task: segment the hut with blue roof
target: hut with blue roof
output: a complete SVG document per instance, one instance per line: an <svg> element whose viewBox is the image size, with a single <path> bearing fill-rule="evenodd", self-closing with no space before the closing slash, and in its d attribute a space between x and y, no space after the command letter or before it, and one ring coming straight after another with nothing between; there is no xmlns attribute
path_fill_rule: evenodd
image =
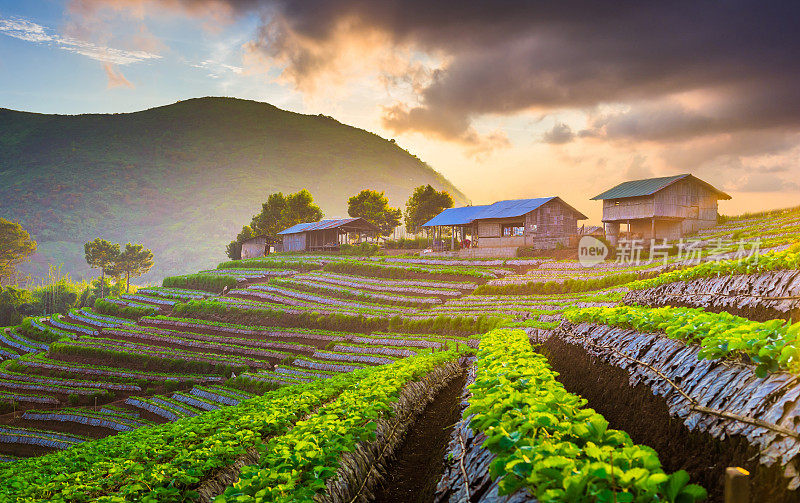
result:
<svg viewBox="0 0 800 503"><path fill-rule="evenodd" d="M471 250L464 255L487 256L514 256L519 247L529 247L537 249L552 249L561 246L569 247L578 230L577 222L588 218L558 197L548 197L499 201L490 205L460 207L447 209L425 223L422 227L436 230L450 229L451 241L455 247L456 235L460 242L464 242L467 235L471 236L470 245Z"/></svg>

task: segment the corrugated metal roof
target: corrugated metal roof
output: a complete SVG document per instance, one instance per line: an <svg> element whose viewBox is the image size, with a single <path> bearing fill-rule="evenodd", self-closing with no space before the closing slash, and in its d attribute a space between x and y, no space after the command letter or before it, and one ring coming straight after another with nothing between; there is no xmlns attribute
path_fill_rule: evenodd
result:
<svg viewBox="0 0 800 503"><path fill-rule="evenodd" d="M624 198L646 196L651 195L678 181L688 177L693 179L697 182L718 193L722 199L731 199L729 195L717 189L708 183L690 174L682 174L673 176L653 178L623 182L604 192L592 198L594 200L620 199Z"/></svg>
<svg viewBox="0 0 800 503"><path fill-rule="evenodd" d="M475 219L475 215L489 207L486 205L481 205L477 206L470 206L446 209L421 226L424 227L444 226L461 225L465 225L470 223Z"/></svg>
<svg viewBox="0 0 800 503"><path fill-rule="evenodd" d="M425 227L460 225L466 225L476 220L519 217L526 214L555 199L561 199L557 197L544 197L540 198L508 200L496 202L491 205L462 207L458 208L448 208L421 226ZM577 213L580 219L586 219L587 217L562 201L560 201Z"/></svg>
<svg viewBox="0 0 800 503"><path fill-rule="evenodd" d="M363 220L363 219L359 217L357 218L329 219L316 222L310 222L297 224L284 230L279 232L278 235L291 234L318 230L333 229L356 221ZM372 225L365 221L362 222L366 225L372 227Z"/></svg>
<svg viewBox="0 0 800 503"><path fill-rule="evenodd" d="M546 197L542 198L524 199L499 201L494 203L478 214L474 219L510 218L524 215L538 208L544 204L556 198L554 197Z"/></svg>
<svg viewBox="0 0 800 503"><path fill-rule="evenodd" d="M687 174L673 176L653 178L629 181L621 183L606 191L592 198L592 200L611 199L644 196L650 195L685 177L690 176Z"/></svg>

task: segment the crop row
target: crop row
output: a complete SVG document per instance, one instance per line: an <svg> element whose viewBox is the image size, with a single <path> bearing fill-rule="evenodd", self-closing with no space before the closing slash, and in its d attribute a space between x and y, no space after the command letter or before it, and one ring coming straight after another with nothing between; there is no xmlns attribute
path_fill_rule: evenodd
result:
<svg viewBox="0 0 800 503"><path fill-rule="evenodd" d="M57 449L66 449L79 443L84 442L89 439L80 436L43 430L39 430L28 428L22 428L0 425L0 442L18 444L35 445Z"/></svg>
<svg viewBox="0 0 800 503"><path fill-rule="evenodd" d="M249 338L232 335L212 335L183 331L144 326L131 329L104 330L103 333L114 334L131 337L146 337L142 334L152 334L164 336L164 342L170 342L170 338L175 339L179 342L183 340L191 340L207 342L213 344L221 344L235 348L241 346L270 350L298 352L308 352L314 350L314 346L293 342L266 341L262 339Z"/></svg>
<svg viewBox="0 0 800 503"><path fill-rule="evenodd" d="M112 339L85 337L77 341L61 342L52 344L50 352L52 356L63 356L74 355L103 360L110 359L120 364L136 364L146 366L166 366L178 369L195 369L199 372L221 373L226 374L233 368L243 368L248 366L261 367L269 366L268 362L232 356L223 356L207 353L182 350L173 350L158 346L119 341Z"/></svg>
<svg viewBox="0 0 800 503"><path fill-rule="evenodd" d="M759 256L744 260L727 260L707 262L692 267L666 272L654 278L637 281L629 284L628 288L637 289L652 288L663 284L681 281L688 281L699 278L712 277L739 274L754 274L774 270L800 269L800 242L785 250L777 252L769 252Z"/></svg>
<svg viewBox="0 0 800 503"><path fill-rule="evenodd" d="M403 348L367 345L334 344L331 349L338 352L354 353L358 352L379 355L383 355L393 357L408 357L416 355L418 351L415 351Z"/></svg>
<svg viewBox="0 0 800 503"><path fill-rule="evenodd" d="M177 392L172 395L172 399L179 402L204 411L216 410L221 406L217 403L212 401L189 393Z"/></svg>
<svg viewBox="0 0 800 503"><path fill-rule="evenodd" d="M209 295L207 293L194 290L176 288L154 287L148 287L146 288L140 288L137 293L173 299L185 300L190 299L200 299L205 298Z"/></svg>
<svg viewBox="0 0 800 503"><path fill-rule="evenodd" d="M74 310L70 311L70 316L75 316L76 314L84 318L101 321L116 325L131 325L135 323L127 318L103 315L95 313L92 309L85 307L78 310Z"/></svg>
<svg viewBox="0 0 800 503"><path fill-rule="evenodd" d="M199 330L213 330L219 332L240 335L249 335L262 337L291 338L304 338L335 341L342 337L336 332L298 328L288 328L260 327L189 318L182 318L162 316L144 318L142 321L152 325L174 327Z"/></svg>
<svg viewBox="0 0 800 503"><path fill-rule="evenodd" d="M190 392L190 394L227 406L233 406L237 405L242 401L253 397L229 392L229 391L218 388L201 387L195 386Z"/></svg>
<svg viewBox="0 0 800 503"><path fill-rule="evenodd" d="M25 402L43 404L56 404L60 403L59 400L54 397L48 395L17 393L0 390L0 402Z"/></svg>
<svg viewBox="0 0 800 503"><path fill-rule="evenodd" d="M290 301L296 299L304 301L306 306L313 307L313 304L319 304L325 306L339 306L350 309L360 309L371 310L376 312L397 311L402 310L402 308L380 304L376 304L365 302L355 302L351 300L342 300L330 297L323 294L315 294L295 289L293 282L284 282L268 285L253 285L244 290L234 290L233 292L243 293L249 295L257 295L261 292L267 292L279 295L275 299L288 297Z"/></svg>
<svg viewBox="0 0 800 503"><path fill-rule="evenodd" d="M357 276L329 273L318 271L297 275L294 279L311 279L322 282L358 288L375 289L382 291L387 291L413 293L423 295L431 295L454 296L460 295L462 291L468 291L474 289L476 285L470 282L456 282L430 281L410 279L402 280L379 279Z"/></svg>
<svg viewBox="0 0 800 503"><path fill-rule="evenodd" d="M390 303L408 306L422 306L438 304L442 302L438 297L432 297L403 295L396 293L381 293L368 290L362 290L357 287L353 288L348 286L335 285L320 281L305 279L292 279L281 281L272 280L271 284L318 293L324 295L328 294L348 299L372 301L376 301L381 304L386 303Z"/></svg>
<svg viewBox="0 0 800 503"><path fill-rule="evenodd" d="M323 351L325 350L315 351L312 357L319 360L352 363L358 363L378 365L389 364L394 362L395 358L384 356L376 356L369 354L365 354L360 350L363 348L353 348L352 352L336 351Z"/></svg>
<svg viewBox="0 0 800 503"><path fill-rule="evenodd" d="M48 370L60 372L69 372L84 375L92 375L105 377L129 379L139 379L155 381L190 382L217 382L223 380L221 376L198 374L149 372L145 371L127 370L107 366L57 361L44 358L36 355L38 357L30 358L23 357L13 362L13 366L8 369L33 370Z"/></svg>
<svg viewBox="0 0 800 503"><path fill-rule="evenodd" d="M800 322L791 325L784 320L777 319L765 322L757 322L725 312L713 313L694 308L645 308L634 306L619 306L611 308L594 308L566 310L563 317L574 323L586 322L604 324L646 332L664 332L668 337L702 345L697 357L708 359L739 357L756 364L755 373L761 377L772 371L787 370L800 373Z"/></svg>
<svg viewBox="0 0 800 503"><path fill-rule="evenodd" d="M483 336L477 356L475 382L470 387L472 395L465 415L472 415L470 426L474 431L484 433L487 439L482 446L497 456L489 469L493 479L499 478L500 494L510 494L524 487L540 501L592 502L596 501L643 502L648 501L691 502L705 499L706 491L699 486L687 484L689 476L683 470L667 476L664 472L656 452L651 448L634 444L625 432L608 428L608 422L592 409L585 407L586 400L567 392L547 363L546 358L533 350L525 333L519 330L497 330Z"/></svg>
<svg viewBox="0 0 800 503"><path fill-rule="evenodd" d="M9 346L23 353L30 353L47 350L48 345L43 343L37 343L26 338L20 334L14 329L9 329L8 332L4 331L0 332L0 342ZM13 356L15 358L19 356L18 354Z"/></svg>
<svg viewBox="0 0 800 503"><path fill-rule="evenodd" d="M297 273L296 271L288 270L260 269L253 268L249 269L245 268L246 269L221 269L201 271L201 274L208 275L215 275L232 276L241 279L272 278L289 277Z"/></svg>
<svg viewBox="0 0 800 503"><path fill-rule="evenodd" d="M90 387L108 390L129 391L141 391L140 387L134 384L118 383L111 383L103 381L95 381L71 379L57 378L22 373L16 372L12 372L7 369L2 369L0 372L0 378L5 379L11 379L19 381L38 382L51 385L57 385L69 387Z"/></svg>
<svg viewBox="0 0 800 503"><path fill-rule="evenodd" d="M429 278L448 278L459 277L483 279L490 279L498 277L496 273L485 269L474 267L451 267L395 265L383 263L356 261L329 262L323 266L323 271L347 274L351 274L374 277L401 279L417 275Z"/></svg>
<svg viewBox="0 0 800 503"><path fill-rule="evenodd" d="M172 346L178 346L202 350L218 351L231 354L261 358L271 358L280 359L294 356L293 354L281 351L269 350L248 345L232 344L219 337L197 335L193 337L180 336L176 333L164 335L149 331L118 329L104 329L102 335L114 338L115 342L121 340L116 338L130 338L148 342L168 344L170 349L176 349Z"/></svg>
<svg viewBox="0 0 800 503"><path fill-rule="evenodd" d="M256 303L230 303L213 301L191 301L184 304L180 304L172 311L176 316L199 318L211 318L222 321L239 323L246 322L277 326L300 326L316 329L355 332L393 331L406 333L467 334L484 333L510 320L501 316L487 317L483 316L471 317L455 316L451 317L439 316L427 316L417 320L407 315L376 316L361 312L354 314L346 314L342 311L323 313L319 310L303 309L296 308L292 309ZM329 314L324 317L319 314Z"/></svg>
<svg viewBox="0 0 800 503"><path fill-rule="evenodd" d="M323 258L324 257L298 256L293 257L287 256L283 256L279 258L258 258L228 261L218 264L217 269L251 269L255 268L272 269L282 269L301 270L305 271L321 268L324 262L329 261L331 257Z"/></svg>
<svg viewBox="0 0 800 503"><path fill-rule="evenodd" d="M96 335L99 333L96 329L82 325L72 323L64 321L59 315L54 315L47 321L52 325L63 330L79 333L87 335Z"/></svg>
<svg viewBox="0 0 800 503"><path fill-rule="evenodd" d="M26 317L22 323L21 328L27 336L40 341L48 343L64 338L76 338L76 334L58 329L44 324L42 318Z"/></svg>
<svg viewBox="0 0 800 503"><path fill-rule="evenodd" d="M638 279L638 273L629 272L586 279L580 279L566 278L562 280L541 282L531 281L521 283L482 285L477 288L473 293L477 295L525 295L570 293L597 290L629 283Z"/></svg>
<svg viewBox="0 0 800 503"><path fill-rule="evenodd" d="M238 277L230 275L225 275L218 273L200 273L188 275L167 277L162 281L162 287L198 290L218 294L226 288L234 288L238 282Z"/></svg>
<svg viewBox="0 0 800 503"><path fill-rule="evenodd" d="M280 281L274 280L270 283L276 286L326 295L347 299L377 302L381 305L386 303L413 307L440 304L438 297L422 296L411 296L394 293L382 293L339 285L335 285L313 280L301 279L294 279Z"/></svg>
<svg viewBox="0 0 800 503"><path fill-rule="evenodd" d="M176 408L170 404L166 404L156 400L156 398L130 397L126 399L125 404L139 409L144 410L161 417L169 421L173 421L185 417L190 417L190 415Z"/></svg>
<svg viewBox="0 0 800 503"><path fill-rule="evenodd" d="M376 259L384 262L427 265L458 266L464 266L468 267L472 266L493 267L515 266L520 267L533 266L537 266L543 261L540 259L505 259L483 258L464 258L456 259L445 257L380 257Z"/></svg>
<svg viewBox="0 0 800 503"><path fill-rule="evenodd" d="M178 302L173 299L167 299L156 296L145 295L137 294L124 294L120 296L120 298L127 301L128 300L141 302L147 304L155 304L161 306L172 306Z"/></svg>
<svg viewBox="0 0 800 503"><path fill-rule="evenodd" d="M104 393L97 388L69 386L54 384L50 384L42 382L18 381L11 379L0 379L0 388L29 391L35 391L68 395L72 394L88 396Z"/></svg>
<svg viewBox="0 0 800 503"><path fill-rule="evenodd" d="M112 298L96 299L94 306L94 310L101 314L117 317L121 317L134 320L144 316L157 314L158 310L157 306L141 304Z"/></svg>
<svg viewBox="0 0 800 503"><path fill-rule="evenodd" d="M312 371L291 366L277 365L274 370L275 373L291 377L297 379L304 379L308 380L317 379L328 379L340 374L338 372L316 371Z"/></svg>
<svg viewBox="0 0 800 503"><path fill-rule="evenodd" d="M199 417L188 418L149 428L144 428L80 445L73 449L45 457L20 460L11 470L0 466L0 497L13 501L44 502L94 502L107 494L110 501L143 500L166 502L190 500L199 481L214 471L231 464L250 449L263 445L263 438L283 434L298 420L371 373L371 369L356 373L341 374L331 379L302 384L294 389L288 388L270 392L232 407L223 407L206 413ZM137 470L120 470L120 466L137 466Z"/></svg>
<svg viewBox="0 0 800 503"><path fill-rule="evenodd" d="M403 387L430 372L437 366L455 357L454 352L432 354L400 360L392 365L376 368L355 386L344 390L340 395L291 429L287 434L275 437L267 443L258 465L242 467L238 480L216 500L220 503L247 503L261 501L318 501L317 495L326 489L326 482L337 473L343 454L354 451L359 443L374 440L377 420L388 416Z"/></svg>
<svg viewBox="0 0 800 503"><path fill-rule="evenodd" d="M321 360L302 357L304 358L296 358L292 363L293 366L313 370L317 370L331 372L351 372L363 368L363 366L332 363L328 360Z"/></svg>
<svg viewBox="0 0 800 503"><path fill-rule="evenodd" d="M60 422L68 422L111 429L117 431L130 431L144 425L145 424L132 418L124 418L87 410L77 409L73 410L46 411L32 410L26 411L21 418L28 420L53 421Z"/></svg>

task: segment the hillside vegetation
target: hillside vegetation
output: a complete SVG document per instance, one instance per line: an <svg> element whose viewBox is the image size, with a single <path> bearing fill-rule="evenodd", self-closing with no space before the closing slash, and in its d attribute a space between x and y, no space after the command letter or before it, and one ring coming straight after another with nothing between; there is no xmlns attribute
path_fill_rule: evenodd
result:
<svg viewBox="0 0 800 503"><path fill-rule="evenodd" d="M0 109L0 215L23 224L39 242L39 252L27 269L37 274L47 270L47 263L65 263L64 271L76 276L90 272L83 259L83 243L99 236L112 241L140 242L153 250L156 266L140 281L156 281L166 275L209 267L224 257L225 247L271 192L308 188L327 216L345 216L348 197L367 187L385 192L393 206L402 206L415 186L428 184L448 190L460 204L466 201L463 195L437 172L389 140L340 123L330 117L304 115L281 110L269 104L229 98L197 98L136 113L68 116L39 114Z"/></svg>

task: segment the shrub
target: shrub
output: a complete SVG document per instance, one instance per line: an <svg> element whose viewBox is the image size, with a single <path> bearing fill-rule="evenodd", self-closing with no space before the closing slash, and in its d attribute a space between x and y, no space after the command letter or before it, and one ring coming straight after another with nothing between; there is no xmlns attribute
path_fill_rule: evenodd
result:
<svg viewBox="0 0 800 503"><path fill-rule="evenodd" d="M197 273L188 275L167 277L162 282L162 287L178 288L182 288L205 291L215 293L219 293L223 291L225 287L230 288L236 287L238 281L236 277L222 275Z"/></svg>
<svg viewBox="0 0 800 503"><path fill-rule="evenodd" d="M95 302L94 309L97 313L106 315L126 318L135 320L143 316L148 316L158 314L158 308L147 306L125 306L103 299L97 299Z"/></svg>

